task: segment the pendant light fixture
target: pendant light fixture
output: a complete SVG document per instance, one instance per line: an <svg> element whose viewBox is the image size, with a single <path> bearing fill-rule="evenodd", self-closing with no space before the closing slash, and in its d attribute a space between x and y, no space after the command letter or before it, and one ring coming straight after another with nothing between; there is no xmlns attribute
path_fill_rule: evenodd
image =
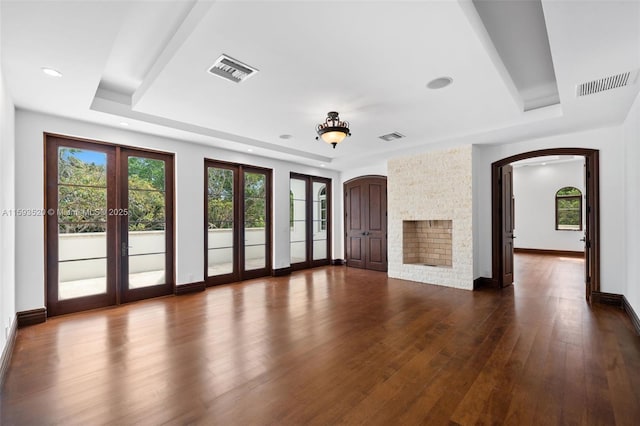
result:
<svg viewBox="0 0 640 426"><path fill-rule="evenodd" d="M340 120L338 112L332 111L328 113L325 122L317 125L316 130L318 134L316 140L322 139L325 142L332 145L335 150L336 145L342 142L346 137L351 135L348 122Z"/></svg>

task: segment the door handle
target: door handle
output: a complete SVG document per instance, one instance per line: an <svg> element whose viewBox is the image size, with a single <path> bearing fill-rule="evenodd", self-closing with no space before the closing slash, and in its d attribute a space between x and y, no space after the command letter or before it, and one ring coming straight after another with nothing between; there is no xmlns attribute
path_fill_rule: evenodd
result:
<svg viewBox="0 0 640 426"><path fill-rule="evenodd" d="M584 237L580 239L580 241L585 242L586 242L586 238Z"/></svg>
<svg viewBox="0 0 640 426"><path fill-rule="evenodd" d="M132 248L132 246L128 246L126 242L122 242L122 247L121 254L124 258L125 257L128 255L128 249Z"/></svg>

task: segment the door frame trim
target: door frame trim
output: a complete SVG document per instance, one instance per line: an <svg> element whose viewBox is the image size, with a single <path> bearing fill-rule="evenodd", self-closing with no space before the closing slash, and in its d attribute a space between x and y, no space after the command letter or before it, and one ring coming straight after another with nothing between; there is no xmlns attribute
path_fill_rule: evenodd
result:
<svg viewBox="0 0 640 426"><path fill-rule="evenodd" d="M499 287L503 287L501 274L502 264L502 237L500 231L500 219L501 211L499 178L501 167L516 161L543 156L556 155L577 155L585 157L585 171L593 183L584 191L586 199L583 208L591 208L591 214L585 224L585 228L590 238L590 246L585 250L590 250L590 275L591 279L586 291L587 300L591 300L592 293L600 291L600 207L599 184L599 150L584 148L551 148L526 152L507 157L492 163L491 168L491 200L492 244L492 277Z"/></svg>

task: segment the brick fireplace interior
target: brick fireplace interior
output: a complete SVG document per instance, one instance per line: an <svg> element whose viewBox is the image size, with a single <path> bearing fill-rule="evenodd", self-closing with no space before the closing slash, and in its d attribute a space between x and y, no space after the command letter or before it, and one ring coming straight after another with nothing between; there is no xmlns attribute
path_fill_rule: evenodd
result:
<svg viewBox="0 0 640 426"><path fill-rule="evenodd" d="M409 221L403 221L403 264L416 264L441 267L452 267L452 220L411 220Z"/></svg>

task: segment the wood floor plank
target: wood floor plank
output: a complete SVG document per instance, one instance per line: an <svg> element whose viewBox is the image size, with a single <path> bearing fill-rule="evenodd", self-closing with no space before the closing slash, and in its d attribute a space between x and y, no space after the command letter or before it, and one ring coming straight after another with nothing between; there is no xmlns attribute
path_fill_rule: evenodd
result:
<svg viewBox="0 0 640 426"><path fill-rule="evenodd" d="M516 255L515 286L501 290L465 291L388 278L385 274L340 266L298 271L289 276L260 279L208 289L202 293L143 301L117 307L58 317L18 331L14 354L0 398L0 425L96 425L221 424L230 425L437 424L590 425L633 424L640 416L640 340L623 311L613 306L587 304L584 299L582 260L531 254Z"/></svg>
<svg viewBox="0 0 640 426"><path fill-rule="evenodd" d="M481 417L494 409L496 401L491 404L492 391L498 387L501 379L501 373L506 370L507 364L512 357L520 336L516 327L509 326L505 333L497 344L488 361L480 371L477 378L473 383L451 417L452 421L461 424L476 424L481 422ZM509 395L502 395L501 399L506 399Z"/></svg>

